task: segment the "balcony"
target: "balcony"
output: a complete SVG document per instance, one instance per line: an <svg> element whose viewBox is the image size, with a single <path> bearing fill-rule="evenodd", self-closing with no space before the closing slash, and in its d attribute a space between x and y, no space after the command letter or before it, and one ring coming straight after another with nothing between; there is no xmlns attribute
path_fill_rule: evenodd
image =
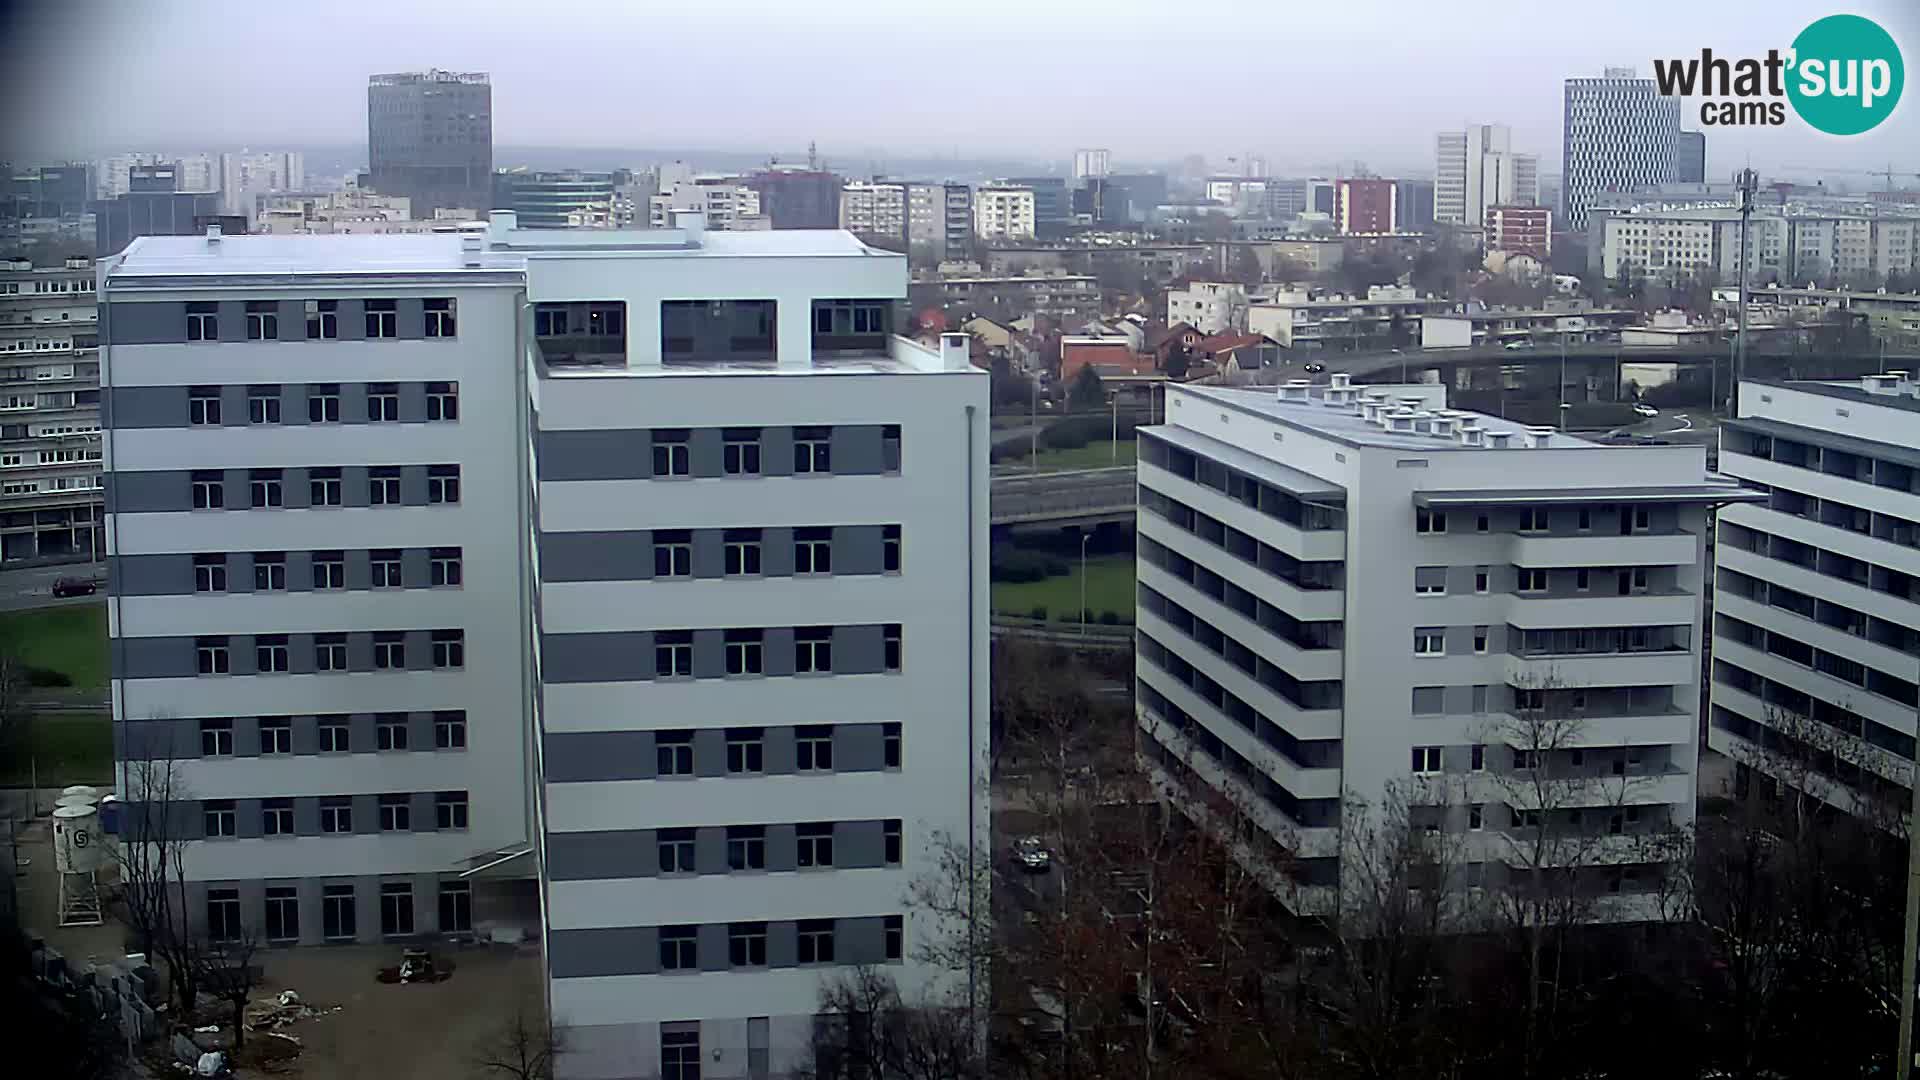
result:
<svg viewBox="0 0 1920 1080"><path fill-rule="evenodd" d="M1656 652L1534 654L1508 657L1506 677L1512 685L1541 687L1662 686L1687 685L1698 673L1698 662L1691 650L1674 649Z"/></svg>
<svg viewBox="0 0 1920 1080"><path fill-rule="evenodd" d="M1699 596L1688 591L1632 593L1626 596L1590 594L1560 596L1512 594L1508 610L1508 623L1523 629L1545 629L1591 627L1622 627L1668 625L1692 625L1699 607Z"/></svg>
<svg viewBox="0 0 1920 1080"><path fill-rule="evenodd" d="M1511 558L1515 565L1527 568L1561 568L1639 566L1693 566L1701 557L1700 538L1692 533L1676 530L1668 533L1636 533L1629 535L1607 535L1585 534L1559 536L1523 534L1515 536L1510 545Z"/></svg>

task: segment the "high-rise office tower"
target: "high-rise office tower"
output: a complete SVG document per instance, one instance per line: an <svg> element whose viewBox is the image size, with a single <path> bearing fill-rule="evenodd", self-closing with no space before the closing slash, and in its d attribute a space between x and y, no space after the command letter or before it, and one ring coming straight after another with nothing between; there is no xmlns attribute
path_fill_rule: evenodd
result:
<svg viewBox="0 0 1920 1080"><path fill-rule="evenodd" d="M1913 434L1920 428L1920 381L1899 370L1845 382L1741 382L1737 418L1722 422L1721 468L1765 493L1764 502L1723 510L1717 533L1710 747L1739 762L1738 779L1759 775L1878 821L1897 821L1908 807L1920 642L1920 463Z"/></svg>
<svg viewBox="0 0 1920 1080"><path fill-rule="evenodd" d="M1091 177L1104 177L1110 173L1110 151L1106 149L1080 149L1075 152L1073 178L1078 181Z"/></svg>
<svg viewBox="0 0 1920 1080"><path fill-rule="evenodd" d="M1630 191L1639 186L1672 182L1677 176L1680 99L1661 95L1652 79L1637 78L1633 68L1608 68L1601 78L1567 78L1564 89L1561 223L1570 230L1584 230L1587 225L1587 207L1596 195Z"/></svg>
<svg viewBox="0 0 1920 1080"><path fill-rule="evenodd" d="M1245 857L1296 911L1330 911L1352 883L1353 796L1371 804L1376 825L1388 803L1407 802L1413 827L1444 833L1458 846L1458 887L1526 888L1532 869L1550 866L1569 891L1566 918L1600 920L1653 918L1669 867L1649 838L1692 821L1701 673L1703 558L1711 505L1754 496L1708 474L1702 446L1615 447L1446 407L1444 387L1354 387L1338 374L1327 387L1290 383L1276 392L1194 387L1170 389L1166 425L1140 431L1138 703L1144 764L1181 800L1230 807L1266 835L1245 844Z"/></svg>
<svg viewBox="0 0 1920 1080"><path fill-rule="evenodd" d="M1678 136L1677 158L1675 180L1682 183L1705 183L1706 145L1704 132L1681 130Z"/></svg>
<svg viewBox="0 0 1920 1080"><path fill-rule="evenodd" d="M1433 221L1475 227L1483 224L1487 207L1498 205L1533 205L1538 197L1536 156L1512 151L1510 130L1505 124L1472 125L1463 131L1441 133L1436 139L1436 167L1432 201Z"/></svg>
<svg viewBox="0 0 1920 1080"><path fill-rule="evenodd" d="M144 747L169 755L193 798L173 811L188 840L187 913L216 940L253 928L274 942L388 941L516 927L540 934L562 1078L709 1074L768 1075L796 1065L812 1037L821 980L859 964L885 969L909 995L956 986L915 951L939 929L904 907L908 883L937 868L942 835L977 850L988 831L987 382L958 334L929 349L893 334L907 287L906 256L872 250L844 233L708 232L697 210L665 229L577 234L521 228L499 211L482 234L141 239L105 270L116 716L126 796Z"/></svg>
<svg viewBox="0 0 1920 1080"><path fill-rule="evenodd" d="M492 202L492 140L491 87L486 73L459 73L436 70L373 75L368 86L369 183L380 194L408 197L414 218L432 218L437 208L462 208L485 212Z"/></svg>

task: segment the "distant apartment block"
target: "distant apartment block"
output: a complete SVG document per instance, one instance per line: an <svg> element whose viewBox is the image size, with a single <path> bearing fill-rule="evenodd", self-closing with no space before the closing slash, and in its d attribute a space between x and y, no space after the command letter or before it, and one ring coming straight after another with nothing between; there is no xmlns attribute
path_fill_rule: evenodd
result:
<svg viewBox="0 0 1920 1080"><path fill-rule="evenodd" d="M1305 289L1286 289L1249 305L1246 330L1266 336L1285 348L1306 347L1346 351L1410 345L1419 337L1419 316L1451 310L1453 302L1444 297L1425 297L1409 286L1372 286L1364 297Z"/></svg>
<svg viewBox="0 0 1920 1080"><path fill-rule="evenodd" d="M973 227L978 238L992 242L1031 240L1035 237L1035 195L1030 188L999 185L985 185L973 189Z"/></svg>
<svg viewBox="0 0 1920 1080"><path fill-rule="evenodd" d="M1246 288L1238 283L1196 281L1184 289L1170 289L1167 293L1166 323L1169 327L1184 322L1206 336L1245 328L1249 298Z"/></svg>
<svg viewBox="0 0 1920 1080"><path fill-rule="evenodd" d="M73 258L58 266L37 267L23 258L0 264L0 561L9 564L97 559L105 556L105 536L100 533L103 463L100 414L98 329L93 262L85 258Z"/></svg>
<svg viewBox="0 0 1920 1080"><path fill-rule="evenodd" d="M896 248L908 240L910 214L909 185L900 182L866 181L850 181L843 186L840 194L839 227L861 237L892 242Z"/></svg>
<svg viewBox="0 0 1920 1080"><path fill-rule="evenodd" d="M1057 273L1019 275L927 274L917 277L913 285L917 303L924 300L942 307L957 305L988 314L999 313L1011 318L1026 314L1042 314L1065 320L1085 320L1101 315L1101 295L1097 276Z"/></svg>
<svg viewBox="0 0 1920 1080"><path fill-rule="evenodd" d="M1920 266L1920 214L1838 214L1789 207L1754 214L1748 226L1748 250L1741 256L1739 212L1726 206L1670 209L1658 208L1595 211L1590 228L1599 270L1612 279L1624 271L1639 276L1672 277L1712 270L1724 281L1736 280L1744 260L1751 281L1779 280L1798 284L1873 286L1894 273L1911 273Z"/></svg>
<svg viewBox="0 0 1920 1080"><path fill-rule="evenodd" d="M1545 264L1551 253L1552 212L1548 207L1532 206L1496 206L1487 207L1483 227L1483 244L1490 251L1530 255Z"/></svg>
<svg viewBox="0 0 1920 1080"><path fill-rule="evenodd" d="M251 221L256 214L259 197L275 193L300 192L306 189L304 154L298 151L243 153L223 153L219 155L219 184L223 213L246 216ZM182 177L183 190L194 190L189 179Z"/></svg>
<svg viewBox="0 0 1920 1080"><path fill-rule="evenodd" d="M813 167L775 166L748 175L742 182L759 195L761 211L775 230L801 229L838 229L841 178L832 172Z"/></svg>
<svg viewBox="0 0 1920 1080"><path fill-rule="evenodd" d="M960 989L918 952L940 928L905 907L907 884L936 867L941 835L975 847L987 837L987 381L957 334L931 350L894 334L908 281L905 256L872 250L844 232L709 232L696 211L664 230L528 230L503 210L481 232L411 236L145 237L105 268L115 722L122 791L144 753L169 755L194 795L179 814L190 921L216 941L253 928L275 946L538 933L563 1080L672 1075L774 1076L800 1064L812 1036L821 981L859 964L885 969L911 995Z"/></svg>
<svg viewBox="0 0 1920 1080"><path fill-rule="evenodd" d="M1512 149L1510 128L1501 124L1473 125L1460 132L1442 132L1436 140L1435 179L1432 192L1432 218L1436 222L1477 227L1483 224L1488 208L1497 205L1534 206L1538 201L1538 161L1534 155L1517 153Z"/></svg>
<svg viewBox="0 0 1920 1080"><path fill-rule="evenodd" d="M1395 228L1397 187L1396 181L1376 178L1344 178L1336 181L1337 225L1342 235L1372 235L1393 233Z"/></svg>
<svg viewBox="0 0 1920 1080"><path fill-rule="evenodd" d="M493 171L491 89L486 73L459 73L436 70L371 76L368 88L369 169L370 188L382 194L408 197L415 218L430 218L440 208L487 209L491 204Z"/></svg>
<svg viewBox="0 0 1920 1080"><path fill-rule="evenodd" d="M1106 149L1080 149L1075 152L1073 176L1077 182L1090 177L1104 177L1110 175L1110 152Z"/></svg>
<svg viewBox="0 0 1920 1080"><path fill-rule="evenodd" d="M1760 502L1722 510L1717 533L1710 746L1738 762L1737 782L1778 784L1881 821L1897 820L1909 804L1920 657L1920 410L1920 380L1896 371L1845 382L1741 382L1737 419L1722 421L1720 467L1759 493Z"/></svg>
<svg viewBox="0 0 1920 1080"><path fill-rule="evenodd" d="M1435 185L1433 181L1401 179L1396 182L1394 232L1426 232L1434 225Z"/></svg>
<svg viewBox="0 0 1920 1080"><path fill-rule="evenodd" d="M120 252L134 239L142 236L197 235L220 216L220 196L213 190L192 190L182 187L179 167L169 163L158 165L130 165L127 192L115 198L94 203L95 253L102 257Z"/></svg>
<svg viewBox="0 0 1920 1080"><path fill-rule="evenodd" d="M513 209L522 228L558 229L563 228L614 228L632 225L630 220L623 221L615 199L616 177L611 172L559 171L537 171L514 169L497 171L493 176L492 209Z"/></svg>
<svg viewBox="0 0 1920 1080"><path fill-rule="evenodd" d="M659 229L671 228L676 213L682 211L698 211L705 214L708 229L723 231L759 231L771 228L771 223L762 212L760 192L737 177L709 174L674 180L669 189L649 196L647 205L649 227Z"/></svg>
<svg viewBox="0 0 1920 1080"><path fill-rule="evenodd" d="M1242 856L1296 912L1330 913L1355 880L1353 797L1379 809L1398 798L1408 803L1412 827L1444 835L1460 854L1446 887L1501 890L1524 882L1531 867L1577 857L1566 889L1583 899L1571 917L1596 921L1652 919L1673 869L1645 840L1693 819L1701 664L1704 543L1714 505L1751 496L1708 475L1702 446L1612 447L1446 407L1444 387L1353 387L1338 374L1327 387L1294 382L1272 391L1169 387L1166 424L1140 430L1139 597L1136 667L1140 757L1162 788L1202 820L1244 827Z"/></svg>

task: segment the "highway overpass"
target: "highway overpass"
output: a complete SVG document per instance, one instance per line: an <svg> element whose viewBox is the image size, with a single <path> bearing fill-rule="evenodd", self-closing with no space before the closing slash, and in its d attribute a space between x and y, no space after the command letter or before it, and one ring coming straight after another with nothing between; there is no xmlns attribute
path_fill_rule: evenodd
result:
<svg viewBox="0 0 1920 1080"><path fill-rule="evenodd" d="M1136 504L1136 480L1133 466L1032 474L1001 474L992 478L991 523L995 526L1062 524L1132 523Z"/></svg>

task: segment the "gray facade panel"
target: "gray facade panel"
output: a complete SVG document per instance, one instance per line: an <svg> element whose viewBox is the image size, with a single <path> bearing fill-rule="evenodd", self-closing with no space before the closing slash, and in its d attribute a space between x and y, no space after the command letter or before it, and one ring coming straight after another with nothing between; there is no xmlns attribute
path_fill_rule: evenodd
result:
<svg viewBox="0 0 1920 1080"><path fill-rule="evenodd" d="M401 297L396 300L396 330L398 338L404 340L425 340L424 299L417 297ZM404 420L405 397L403 389L402 407Z"/></svg>
<svg viewBox="0 0 1920 1080"><path fill-rule="evenodd" d="M432 712L409 712L407 720L409 747L415 750L429 750L435 747L434 716Z"/></svg>
<svg viewBox="0 0 1920 1080"><path fill-rule="evenodd" d="M292 718L291 745L293 754L316 754L320 752L318 728L318 717L313 715L297 715Z"/></svg>
<svg viewBox="0 0 1920 1080"><path fill-rule="evenodd" d="M283 497L285 507L291 509L305 509L311 507L310 471L304 467L290 467L283 470Z"/></svg>
<svg viewBox="0 0 1920 1080"><path fill-rule="evenodd" d="M219 323L217 337L220 342L238 342L246 340L245 300L224 300L218 302L217 318Z"/></svg>
<svg viewBox="0 0 1920 1080"><path fill-rule="evenodd" d="M885 961L884 938L884 923L881 917L854 917L835 920L835 963L845 965L879 964Z"/></svg>
<svg viewBox="0 0 1920 1080"><path fill-rule="evenodd" d="M768 967L773 968L784 968L797 966L797 924L792 921L770 921L767 925L767 933Z"/></svg>
<svg viewBox="0 0 1920 1080"><path fill-rule="evenodd" d="M884 767L883 728L878 724L838 724L833 729L834 764L837 771L878 771Z"/></svg>
<svg viewBox="0 0 1920 1080"><path fill-rule="evenodd" d="M350 467L342 469L342 504L346 507L366 507L370 505L370 482L368 469L364 467Z"/></svg>
<svg viewBox="0 0 1920 1080"><path fill-rule="evenodd" d="M361 424L367 422L366 383L352 383L340 385L340 415L342 424Z"/></svg>
<svg viewBox="0 0 1920 1080"><path fill-rule="evenodd" d="M689 469L692 476L698 478L715 478L724 475L723 464L723 434L720 428L694 428L689 433Z"/></svg>
<svg viewBox="0 0 1920 1080"><path fill-rule="evenodd" d="M336 308L339 340L363 340L365 336L365 312L364 301L357 299L339 299Z"/></svg>
<svg viewBox="0 0 1920 1080"><path fill-rule="evenodd" d="M585 782L654 778L656 769L654 735L652 731L613 731L609 732L553 732L545 735L542 759L546 783ZM723 746L720 758L724 763Z"/></svg>
<svg viewBox="0 0 1920 1080"><path fill-rule="evenodd" d="M709 579L723 577L725 569L723 531L718 529L702 529L692 531L691 549L691 572L694 577Z"/></svg>
<svg viewBox="0 0 1920 1080"><path fill-rule="evenodd" d="M768 476L791 476L793 471L793 429L789 427L768 427L762 429L762 473Z"/></svg>
<svg viewBox="0 0 1920 1080"><path fill-rule="evenodd" d="M838 475L861 475L880 474L886 470L882 446L882 427L875 425L841 425L833 428L830 437L832 473Z"/></svg>
<svg viewBox="0 0 1920 1080"><path fill-rule="evenodd" d="M374 794L361 794L352 796L351 807L351 815L354 832L358 834L370 834L379 832L379 796ZM367 745L373 745L371 731ZM377 909L375 914L377 926Z"/></svg>
<svg viewBox="0 0 1920 1080"><path fill-rule="evenodd" d="M431 576L429 552L427 548L409 548L402 550L401 555L403 586L407 588L427 588L431 586Z"/></svg>
<svg viewBox="0 0 1920 1080"><path fill-rule="evenodd" d="M652 469L651 432L647 430L593 430L589 431L544 431L540 433L537 455L539 480L561 481L650 478Z"/></svg>
<svg viewBox="0 0 1920 1080"><path fill-rule="evenodd" d="M227 582L228 592L245 593L254 591L253 553L247 552L229 552L226 557Z"/></svg>
<svg viewBox="0 0 1920 1080"><path fill-rule="evenodd" d="M546 944L549 970L552 978L587 977L653 973L657 970L659 945L657 927L618 927L551 931Z"/></svg>
<svg viewBox="0 0 1920 1080"><path fill-rule="evenodd" d="M700 729L693 732L695 773L696 777L717 777L726 775L726 748L725 731L721 729Z"/></svg>
<svg viewBox="0 0 1920 1080"><path fill-rule="evenodd" d="M832 534L833 556L833 573L845 575L881 573L883 564L882 541L882 527L876 525L836 526Z"/></svg>
<svg viewBox="0 0 1920 1080"><path fill-rule="evenodd" d="M653 564L650 531L580 532L545 532L540 535L541 577L548 582L583 581L643 580L651 578ZM696 561L700 551L696 540Z"/></svg>
<svg viewBox="0 0 1920 1080"><path fill-rule="evenodd" d="M312 674L316 671L315 660L314 635L309 633L288 634L289 674Z"/></svg>
<svg viewBox="0 0 1920 1080"><path fill-rule="evenodd" d="M833 670L838 674L878 673L884 671L884 629L877 625L836 626L833 631Z"/></svg>
<svg viewBox="0 0 1920 1080"><path fill-rule="evenodd" d="M554 683L613 682L651 679L653 674L652 632L637 632L543 634L541 646L541 660L543 679ZM696 643L696 666L700 649Z"/></svg>
<svg viewBox="0 0 1920 1080"><path fill-rule="evenodd" d="M189 472L176 470L130 471L116 469L109 476L113 506L117 513L175 512L191 509L192 503Z"/></svg>
<svg viewBox="0 0 1920 1080"><path fill-rule="evenodd" d="M704 629L693 632L692 661L694 678L720 678L726 676L724 631L716 629Z"/></svg>
<svg viewBox="0 0 1920 1080"><path fill-rule="evenodd" d="M282 385L281 391L282 405L282 423L288 425L307 426L310 421L308 411L306 383L289 383Z"/></svg>
<svg viewBox="0 0 1920 1080"><path fill-rule="evenodd" d="M124 386L107 388L103 394L103 425L113 429L177 428L189 426L188 388L184 386Z"/></svg>
<svg viewBox="0 0 1920 1080"><path fill-rule="evenodd" d="M349 590L366 590L372 588L371 565L371 557L369 549L350 549L343 552L345 588Z"/></svg>
<svg viewBox="0 0 1920 1080"><path fill-rule="evenodd" d="M872 868L885 866L883 822L876 820L836 823L834 831L834 863L837 868Z"/></svg>
<svg viewBox="0 0 1920 1080"><path fill-rule="evenodd" d="M546 871L553 880L596 880L654 876L658 863L652 830L625 830L620 831L548 833L545 846Z"/></svg>
<svg viewBox="0 0 1920 1080"><path fill-rule="evenodd" d="M790 823L769 824L766 830L766 869L772 872L797 870L797 837L795 826Z"/></svg>
<svg viewBox="0 0 1920 1080"><path fill-rule="evenodd" d="M236 836L241 839L250 839L259 838L262 834L262 804L260 799L243 798L234 800L236 828Z"/></svg>
<svg viewBox="0 0 1920 1080"><path fill-rule="evenodd" d="M398 385L399 420L404 423L424 423L427 419L425 383L416 382L405 382Z"/></svg>
<svg viewBox="0 0 1920 1080"><path fill-rule="evenodd" d="M729 938L728 925L721 923L710 923L699 926L697 946L701 971L723 971L729 969Z"/></svg>
<svg viewBox="0 0 1920 1080"><path fill-rule="evenodd" d="M375 715L370 713L350 714L348 725L349 729L349 745L352 750L358 752L370 751L377 745L376 724Z"/></svg>
<svg viewBox="0 0 1920 1080"><path fill-rule="evenodd" d="M764 669L767 676L792 676L795 669L795 640L794 629L787 627L767 628L764 633Z"/></svg>
<svg viewBox="0 0 1920 1080"><path fill-rule="evenodd" d="M796 768L795 729L789 726L765 728L763 739L763 760L765 772L770 775L785 775L794 773Z"/></svg>
<svg viewBox="0 0 1920 1080"><path fill-rule="evenodd" d="M762 571L764 576L791 576L794 571L794 546L793 529L789 527L769 527L762 531Z"/></svg>
<svg viewBox="0 0 1920 1080"><path fill-rule="evenodd" d="M183 595L195 592L193 556L184 554L115 556L111 561L109 580L111 595L128 596Z"/></svg>
<svg viewBox="0 0 1920 1080"><path fill-rule="evenodd" d="M137 303L120 301L103 306L102 318L101 335L103 344L122 345L185 342L185 302L149 302Z"/></svg>
<svg viewBox="0 0 1920 1080"><path fill-rule="evenodd" d="M726 827L711 826L695 829L695 869L698 874L728 874Z"/></svg>
<svg viewBox="0 0 1920 1080"><path fill-rule="evenodd" d="M234 754L239 757L257 757L260 753L259 721L258 717L245 716L232 718L232 730Z"/></svg>
<svg viewBox="0 0 1920 1080"><path fill-rule="evenodd" d="M433 663L430 631L420 630L418 631L406 631L404 635L404 644L406 669L410 671L432 670Z"/></svg>
<svg viewBox="0 0 1920 1080"><path fill-rule="evenodd" d="M298 796L293 799L295 832L299 836L315 836L320 835L319 797L315 796Z"/></svg>
<svg viewBox="0 0 1920 1080"><path fill-rule="evenodd" d="M116 654L120 661L118 676L125 678L170 678L194 676L197 672L195 639L191 637L132 637L120 639Z"/></svg>
<svg viewBox="0 0 1920 1080"><path fill-rule="evenodd" d="M436 797L434 792L413 792L411 798L411 830L417 832L437 831L436 804Z"/></svg>
<svg viewBox="0 0 1920 1080"><path fill-rule="evenodd" d="M245 426L249 425L248 402L248 391L246 385L227 385L220 388L221 410L221 419L224 426Z"/></svg>
<svg viewBox="0 0 1920 1080"><path fill-rule="evenodd" d="M404 465L400 471L400 485L402 505L411 507L428 505L427 480L428 467L424 465Z"/></svg>
<svg viewBox="0 0 1920 1080"><path fill-rule="evenodd" d="M229 469L224 471L224 493L225 509L231 511L248 510L250 506L251 495L248 470L242 469ZM179 508L184 509L190 506L190 490L182 496L188 500Z"/></svg>

